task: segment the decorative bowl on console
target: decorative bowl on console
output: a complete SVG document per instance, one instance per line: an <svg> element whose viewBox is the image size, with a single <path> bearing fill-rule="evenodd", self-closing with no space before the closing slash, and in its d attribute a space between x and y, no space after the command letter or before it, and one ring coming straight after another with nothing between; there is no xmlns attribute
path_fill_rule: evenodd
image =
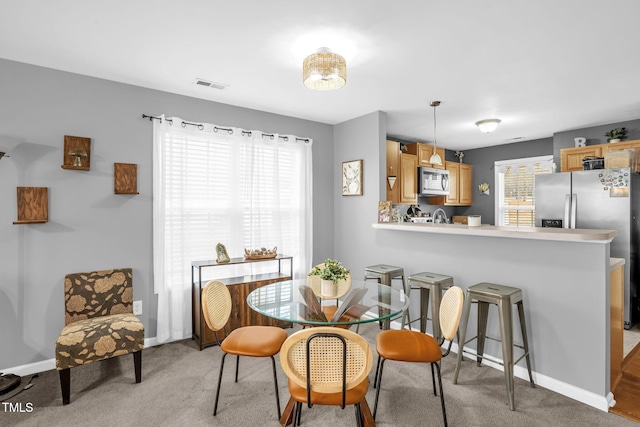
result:
<svg viewBox="0 0 640 427"><path fill-rule="evenodd" d="M277 247L275 247L271 250L269 250L263 247L263 248L251 250L244 248L245 256L244 256L246 260L266 259L275 258L277 255Z"/></svg>

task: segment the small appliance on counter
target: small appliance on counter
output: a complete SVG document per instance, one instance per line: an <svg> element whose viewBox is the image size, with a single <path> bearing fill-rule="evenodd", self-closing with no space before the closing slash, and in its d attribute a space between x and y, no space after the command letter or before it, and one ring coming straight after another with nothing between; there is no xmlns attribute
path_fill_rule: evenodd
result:
<svg viewBox="0 0 640 427"><path fill-rule="evenodd" d="M410 222L415 223L433 223L433 219L430 215L429 217L412 217L410 218Z"/></svg>
<svg viewBox="0 0 640 427"><path fill-rule="evenodd" d="M468 226L471 227L477 227L481 226L481 215L469 215L468 218Z"/></svg>
<svg viewBox="0 0 640 427"><path fill-rule="evenodd" d="M541 226L544 228L563 228L563 220L561 219L547 219L543 218L542 220L541 218Z"/></svg>
<svg viewBox="0 0 640 427"><path fill-rule="evenodd" d="M583 170L605 169L604 168L604 157L593 157L587 156L589 157L585 157L582 161L583 166Z"/></svg>

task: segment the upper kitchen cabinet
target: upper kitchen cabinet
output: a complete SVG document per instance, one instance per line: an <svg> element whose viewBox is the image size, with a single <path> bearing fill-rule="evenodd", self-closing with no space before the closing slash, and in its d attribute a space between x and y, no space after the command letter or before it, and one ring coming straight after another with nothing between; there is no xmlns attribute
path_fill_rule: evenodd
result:
<svg viewBox="0 0 640 427"><path fill-rule="evenodd" d="M416 142L407 144L407 153L417 155L418 162L418 166L433 167L431 168L445 169L444 163L443 165L438 165L430 163L430 159L434 152L434 146L429 144L420 143ZM445 149L440 147L436 147L435 151L444 161L445 155Z"/></svg>
<svg viewBox="0 0 640 427"><path fill-rule="evenodd" d="M640 140L632 140L616 143L609 143L600 145L602 148L602 157L606 153L612 151L622 150L629 149L635 149L640 150Z"/></svg>
<svg viewBox="0 0 640 427"><path fill-rule="evenodd" d="M602 157L602 149L601 145L594 145L582 147L560 149L561 163L561 171L564 172L584 170L582 161L586 157Z"/></svg>
<svg viewBox="0 0 640 427"><path fill-rule="evenodd" d="M416 154L400 153L400 175L398 179L400 183L398 204L417 204L417 176L418 158Z"/></svg>
<svg viewBox="0 0 640 427"><path fill-rule="evenodd" d="M445 196L429 197L427 202L431 205L464 206L468 206L472 205L472 165L454 162L446 161L444 166L449 172L449 195Z"/></svg>
<svg viewBox="0 0 640 427"><path fill-rule="evenodd" d="M586 157L603 157L607 152L629 149L635 149L640 150L640 140L632 140L628 141L615 143L610 143L580 147L560 149L561 163L561 172L578 171L584 170L582 160Z"/></svg>
<svg viewBox="0 0 640 427"><path fill-rule="evenodd" d="M399 203L400 171L400 142L387 140L386 143L386 178L385 176L386 184L386 200L395 203Z"/></svg>
<svg viewBox="0 0 640 427"><path fill-rule="evenodd" d="M417 178L418 156L415 154L410 154L406 150L402 151L405 144L396 141L386 140L386 199L394 204L417 204Z"/></svg>

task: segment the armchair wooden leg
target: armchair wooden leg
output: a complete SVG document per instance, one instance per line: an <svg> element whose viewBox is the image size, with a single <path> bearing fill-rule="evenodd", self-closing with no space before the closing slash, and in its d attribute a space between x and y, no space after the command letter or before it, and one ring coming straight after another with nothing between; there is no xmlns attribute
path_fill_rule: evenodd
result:
<svg viewBox="0 0 640 427"><path fill-rule="evenodd" d="M138 351L133 353L136 383L141 383L141 361L142 351Z"/></svg>
<svg viewBox="0 0 640 427"><path fill-rule="evenodd" d="M59 370L60 384L61 382L62 397L63 405L70 404L70 368L65 369Z"/></svg>

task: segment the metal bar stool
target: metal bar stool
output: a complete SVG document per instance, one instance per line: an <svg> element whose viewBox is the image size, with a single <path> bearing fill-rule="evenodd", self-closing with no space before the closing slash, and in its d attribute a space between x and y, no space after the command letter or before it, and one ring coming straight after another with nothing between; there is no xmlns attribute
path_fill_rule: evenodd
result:
<svg viewBox="0 0 640 427"><path fill-rule="evenodd" d="M408 283L405 280L403 268L384 264L376 265L365 267L365 275L364 280L376 279L380 283L387 286L392 286L392 279L401 279L402 281L404 294L408 297L410 290ZM404 329L406 324L411 330L411 326L409 322L409 309L408 306L402 317L402 324L401 328ZM387 330L390 328L390 320L386 319L381 322L382 329ZM380 315L383 315L384 308L379 307ZM382 297L380 296L380 301L382 301Z"/></svg>
<svg viewBox="0 0 640 427"><path fill-rule="evenodd" d="M504 366L504 370L510 410L515 410L514 395L514 379L513 375L514 365L525 356L531 387L535 385L532 377L522 295L521 289L492 283L479 283L468 288L466 301L459 330L459 347L457 361L452 383L457 384L458 377L465 345L474 339L478 339L476 359L479 367L483 358ZM503 362L484 355L485 338L494 339L486 336L487 321L489 304L496 304L498 309L501 338ZM477 335L465 342L465 339L471 304L473 302L478 302L478 312ZM523 341L523 346L513 343L512 309L512 303L517 305ZM521 348L525 351L521 357L514 361L513 350L514 346Z"/></svg>
<svg viewBox="0 0 640 427"><path fill-rule="evenodd" d="M433 337L438 341L442 336L439 319L440 305L442 297L442 292L454 284L452 277L435 273L425 272L413 274L408 277L410 290L420 290L420 317L417 319L410 320L410 324L420 319L420 331L425 333L427 324L430 295L431 295L431 306L433 333Z"/></svg>

